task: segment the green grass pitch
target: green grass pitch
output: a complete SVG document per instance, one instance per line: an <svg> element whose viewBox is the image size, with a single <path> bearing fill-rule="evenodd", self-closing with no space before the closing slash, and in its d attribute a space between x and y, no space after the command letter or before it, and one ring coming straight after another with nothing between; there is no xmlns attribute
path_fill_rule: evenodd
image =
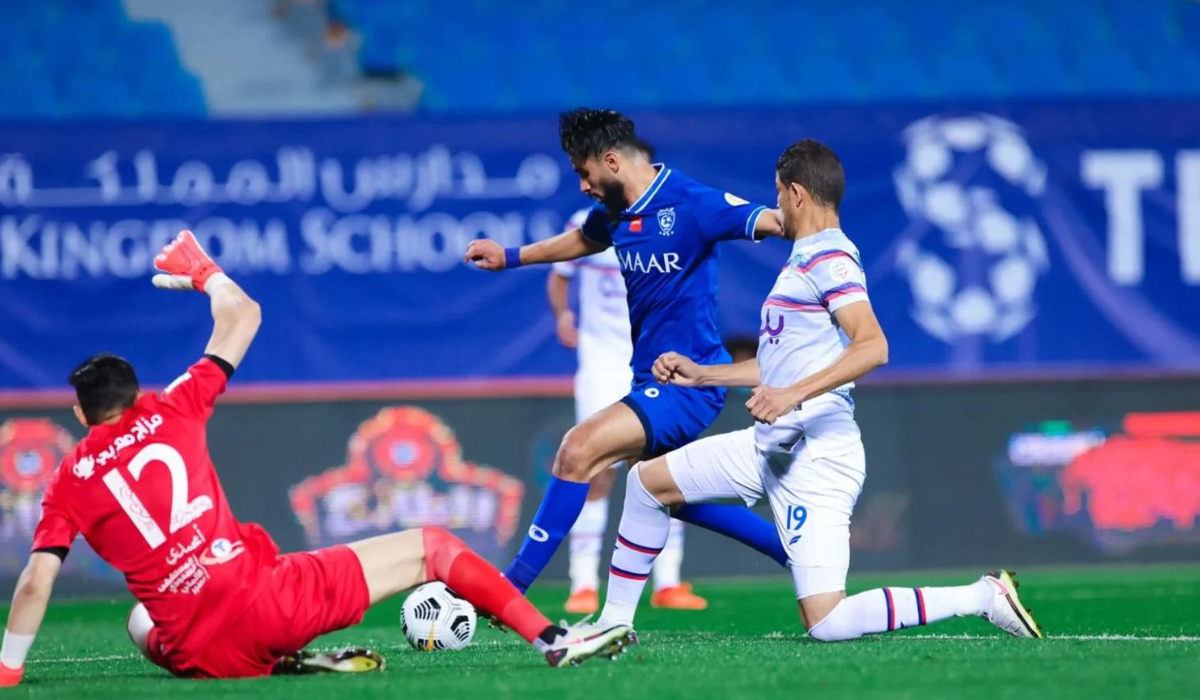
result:
<svg viewBox="0 0 1200 700"><path fill-rule="evenodd" d="M513 635L481 628L473 645L463 652L417 653L404 642L397 622L399 599L373 609L361 625L317 641L317 648L352 643L377 647L388 657L388 671L376 674L225 681L186 681L173 679L136 655L123 630L129 601L53 604L27 667L25 685L0 691L2 697L118 699L207 697L231 697L290 700L334 697L498 700L502 698L945 698L1087 698L1200 698L1200 569L1193 567L1022 570L1022 597L1051 637L1043 642L1005 637L981 619L964 619L848 643L823 645L806 640L800 630L788 579L697 581L712 606L705 612L656 611L645 604L638 622L643 644L613 662L595 660L582 667L555 670ZM955 573L852 576L851 590L888 586L954 584L979 574ZM537 586L531 598L553 618L558 618L565 590L556 585Z"/></svg>

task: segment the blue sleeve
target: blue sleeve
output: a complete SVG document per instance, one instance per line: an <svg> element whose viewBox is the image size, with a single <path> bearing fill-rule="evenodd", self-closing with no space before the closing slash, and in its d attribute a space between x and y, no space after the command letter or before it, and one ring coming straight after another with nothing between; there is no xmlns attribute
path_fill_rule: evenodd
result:
<svg viewBox="0 0 1200 700"><path fill-rule="evenodd" d="M611 230L608 213L603 204L598 204L590 210L581 228L584 237L595 243L608 247L612 246Z"/></svg>
<svg viewBox="0 0 1200 700"><path fill-rule="evenodd" d="M691 192L689 199L703 237L710 241L720 241L745 239L754 240L754 227L758 217L767 211L767 207L749 202L731 194L708 188L699 188Z"/></svg>

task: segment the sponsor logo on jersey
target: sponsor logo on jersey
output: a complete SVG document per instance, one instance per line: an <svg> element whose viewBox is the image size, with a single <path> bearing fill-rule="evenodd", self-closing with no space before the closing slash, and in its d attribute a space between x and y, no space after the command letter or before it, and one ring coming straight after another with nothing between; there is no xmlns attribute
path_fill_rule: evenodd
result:
<svg viewBox="0 0 1200 700"><path fill-rule="evenodd" d="M830 265L830 273L836 280L843 281L849 278L852 272L850 264L844 259L837 259Z"/></svg>
<svg viewBox="0 0 1200 700"><path fill-rule="evenodd" d="M202 564L210 566L223 564L228 562L240 555L244 550L244 545L242 541L232 542L225 538L217 538L211 545L207 554L203 554L198 558Z"/></svg>
<svg viewBox="0 0 1200 700"><path fill-rule="evenodd" d="M451 428L436 416L416 406L385 407L373 417L363 422L349 439L345 464L303 480L289 491L292 509L303 527L310 547L319 548L412 527L435 526L448 528L485 557L500 557L518 530L524 489L522 481L501 471L467 461Z"/></svg>
<svg viewBox="0 0 1200 700"><path fill-rule="evenodd" d="M193 529L194 533L192 539L186 543L181 542L174 545L170 548L166 560L167 566L174 566L185 556L193 552L203 546L206 540L199 527L193 524Z"/></svg>
<svg viewBox="0 0 1200 700"><path fill-rule="evenodd" d="M84 456L73 466L72 471L75 476L81 479L86 480L94 474L94 459L90 456Z"/></svg>
<svg viewBox="0 0 1200 700"><path fill-rule="evenodd" d="M653 272L666 273L683 270L679 262L679 253L668 252L661 255L650 253L643 258L641 252L625 251L617 253L622 269L628 271L647 273Z"/></svg>
<svg viewBox="0 0 1200 700"><path fill-rule="evenodd" d="M636 217L630 220L629 228L631 232L642 232L643 228L642 217Z"/></svg>
<svg viewBox="0 0 1200 700"><path fill-rule="evenodd" d="M749 204L748 201L737 196L727 192L724 196L725 201L732 206L739 206Z"/></svg>
<svg viewBox="0 0 1200 700"><path fill-rule="evenodd" d="M674 232L674 227L676 220L676 213L674 208L666 208L657 212L657 218L659 226L659 233L663 236L671 236Z"/></svg>
<svg viewBox="0 0 1200 700"><path fill-rule="evenodd" d="M771 316L771 309L766 307L765 312L763 326L760 330L760 336L767 335L769 344L779 344L780 340L779 336L781 335L784 329L785 321L785 316L781 311L776 318L777 324L773 326Z"/></svg>
<svg viewBox="0 0 1200 700"><path fill-rule="evenodd" d="M536 525L531 525L528 530L528 534L529 538L537 542L544 542L548 541L549 537L548 533L543 529Z"/></svg>

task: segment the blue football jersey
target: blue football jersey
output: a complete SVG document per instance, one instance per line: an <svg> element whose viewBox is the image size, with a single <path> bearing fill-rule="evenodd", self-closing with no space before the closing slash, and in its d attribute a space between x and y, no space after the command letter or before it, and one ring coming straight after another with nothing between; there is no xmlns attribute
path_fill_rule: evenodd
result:
<svg viewBox="0 0 1200 700"><path fill-rule="evenodd" d="M651 367L660 354L673 350L704 364L730 362L717 329L718 241L743 239L754 240L755 222L768 209L699 183L660 164L658 174L642 197L613 220L605 207L597 203L582 226L583 235L596 243L615 247L626 286L634 350L631 363L636 383L651 379Z"/></svg>

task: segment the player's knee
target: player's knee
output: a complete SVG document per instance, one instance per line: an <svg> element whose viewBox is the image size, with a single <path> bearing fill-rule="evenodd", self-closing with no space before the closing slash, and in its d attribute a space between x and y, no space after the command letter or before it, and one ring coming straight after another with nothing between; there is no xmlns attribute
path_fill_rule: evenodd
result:
<svg viewBox="0 0 1200 700"><path fill-rule="evenodd" d="M467 549L465 544L458 538L443 528L439 527L428 526L422 528L426 574L426 578L440 580L447 575L454 560L463 551Z"/></svg>
<svg viewBox="0 0 1200 700"><path fill-rule="evenodd" d="M149 634L155 625L142 603L137 603L131 610L127 619L127 631L131 640L143 655L151 659L148 643Z"/></svg>
<svg viewBox="0 0 1200 700"><path fill-rule="evenodd" d="M556 458L554 472L555 476L570 481L585 482L590 480L593 460L593 449L589 446L586 433L577 427L568 432L560 445Z"/></svg>
<svg viewBox="0 0 1200 700"><path fill-rule="evenodd" d="M812 639L823 642L833 642L856 638L858 635L851 630L844 629L844 625L841 617L834 614L840 602L829 608L822 606L804 606L803 601L800 606L801 616L801 622Z"/></svg>

